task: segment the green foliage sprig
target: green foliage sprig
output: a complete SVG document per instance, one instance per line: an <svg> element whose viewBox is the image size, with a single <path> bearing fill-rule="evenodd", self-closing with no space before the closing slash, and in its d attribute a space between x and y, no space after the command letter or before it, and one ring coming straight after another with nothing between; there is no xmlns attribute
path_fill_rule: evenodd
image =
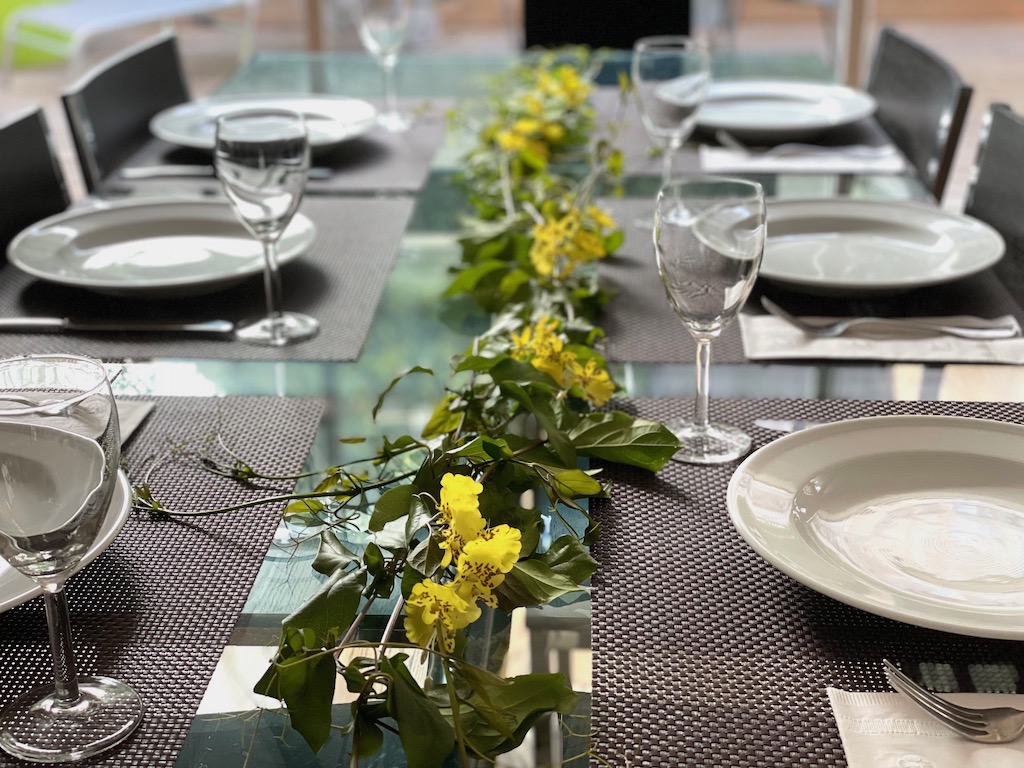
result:
<svg viewBox="0 0 1024 768"><path fill-rule="evenodd" d="M320 590L285 619L278 651L255 691L285 701L292 724L314 751L323 747L333 727L332 704L339 673L351 697L352 765L382 749L386 732L397 733L410 768L438 768L455 749L465 766L471 756L490 759L519 745L538 717L572 712L577 699L563 675L529 674L507 679L474 660L474 629L484 611L540 605L584 590L597 565L587 550L598 532L585 502L611 492L587 462L594 458L658 471L679 447L675 437L661 425L606 408L618 388L599 349L603 334L594 322L607 297L592 265L615 251L623 239L613 219L591 201L597 182L615 177L622 164L610 143L592 140L596 117L588 102L594 61L583 51L543 55L502 77L483 111L474 104L452 118L458 126L475 125L478 142L469 152L461 181L475 215L467 219L461 259L445 295L470 297L493 316L492 326L452 360L450 385L420 434L387 439L366 457L326 471L313 492L296 495L285 511L321 525L314 569L326 578ZM381 637L366 641L359 634L376 603L389 603L391 616ZM369 541L360 552L350 550L338 531L356 525ZM545 512L559 518L566 532L545 546ZM405 376L433 374L418 366L397 377L380 397L373 414ZM561 162L588 158L584 173L559 173ZM146 485L138 502L166 514Z"/></svg>

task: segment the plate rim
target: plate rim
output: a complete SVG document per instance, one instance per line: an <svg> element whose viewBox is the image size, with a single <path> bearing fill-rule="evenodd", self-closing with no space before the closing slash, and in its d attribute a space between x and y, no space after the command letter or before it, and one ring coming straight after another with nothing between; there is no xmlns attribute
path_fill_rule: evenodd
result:
<svg viewBox="0 0 1024 768"><path fill-rule="evenodd" d="M118 468L114 490L108 510L107 521L111 521L110 525L101 527L99 535L76 566L71 569L69 577L79 572L106 550L124 527L130 515L132 508L131 501L132 497L130 483L124 470ZM15 580L11 586L23 585L17 593L4 594L0 585L0 614L43 594L43 590L40 585L18 572L0 557L0 573L4 570L12 571ZM108 513L119 503L114 515Z"/></svg>
<svg viewBox="0 0 1024 768"><path fill-rule="evenodd" d="M267 103L299 100L338 104L345 103L357 103L368 108L368 117L364 120L353 123L357 128L341 139L321 140L311 140L311 147L316 149L335 145L366 134L375 126L378 114L377 108L368 100L331 94L257 93L255 94L229 94L213 95L180 103L162 110L151 118L148 125L150 132L155 138L180 146L213 151L213 141L168 129L164 122L172 117L193 113L201 115L203 110L211 105L228 104L234 102Z"/></svg>
<svg viewBox="0 0 1024 768"><path fill-rule="evenodd" d="M983 271L999 262L1005 254L1006 248L1005 240L995 228L985 222L961 212L950 211L922 201L908 199L826 198L772 198L767 203L768 228L770 229L773 208L777 211L780 207L796 207L831 208L851 211L855 209L872 212L882 211L888 214L891 222L893 209L904 211L913 211L930 216L934 220L955 221L961 225L983 233L992 239L995 248L984 260L980 260L967 270L961 270L955 274L912 279L868 282L859 281L825 280L807 277L772 274L768 259L763 259L758 275L770 281L791 286L855 292L860 291L896 291L944 284L965 278ZM769 231L766 237L766 255L771 236Z"/></svg>
<svg viewBox="0 0 1024 768"><path fill-rule="evenodd" d="M73 220L91 216L100 216L145 208L203 207L204 212L213 207L226 212L225 217L237 221L227 200L195 200L176 198L148 198L103 202L88 206L73 207L33 223L13 237L7 248L7 259L12 265L35 278L46 282L97 291L111 291L143 293L239 282L262 272L262 262L258 260L247 270L217 277L185 274L178 278L146 281L132 281L101 279L85 276L65 276L33 266L17 254L17 248L24 242L44 230ZM285 265L305 254L316 239L317 229L313 221L301 211L297 211L288 227L299 225L309 243L290 251L280 251L278 258L279 265Z"/></svg>
<svg viewBox="0 0 1024 768"><path fill-rule="evenodd" d="M707 120L704 105L698 114L697 122L701 127L711 130L724 130L732 133L781 137L792 134L796 135L846 125L873 115L877 110L877 100L865 90L854 88L843 84L812 81L763 78L715 80L709 86L709 95L704 104L713 103L711 96L716 87L750 87L750 96L770 91L784 92L799 88L818 91L822 94L843 95L844 101L856 107L835 118L829 118L823 114L819 120L795 124L758 125L745 122L715 120L712 114L711 122Z"/></svg>
<svg viewBox="0 0 1024 768"><path fill-rule="evenodd" d="M912 625L966 636L1016 640L1024 639L1024 621L1018 622L1015 629L1012 622L998 623L996 613L972 612L966 609L941 607L925 598L889 588L888 594L897 596L907 608L902 610L882 600L873 599L871 590L878 592L886 585L864 579L852 569L843 571L850 577L859 577L863 590L855 592L844 589L841 585L824 580L829 575L824 568L816 574L807 564L821 565L827 562L804 542L805 550L812 555L802 568L785 560L760 542L738 508L739 486L751 463L774 451L781 451L796 443L835 432L870 429L883 424L890 429L896 424L901 428L912 428L916 425L934 426L943 424L989 430L996 429L1016 433L1024 444L1024 425L985 418L943 415L905 414L855 417L817 425L772 440L751 453L737 466L729 480L726 493L727 512L733 528L753 551L775 569L808 588L843 603L870 613ZM1017 615L1024 619L1024 604ZM793 541L803 542L802 537L794 536ZM934 615L936 610L947 618Z"/></svg>

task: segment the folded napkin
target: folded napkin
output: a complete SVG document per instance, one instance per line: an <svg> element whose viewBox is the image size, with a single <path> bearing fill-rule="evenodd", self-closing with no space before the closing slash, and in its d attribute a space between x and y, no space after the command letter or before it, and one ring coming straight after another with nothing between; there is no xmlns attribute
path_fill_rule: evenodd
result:
<svg viewBox="0 0 1024 768"><path fill-rule="evenodd" d="M867 147L850 147L849 153L826 147L766 155L730 148L701 145L699 149L700 164L703 171L721 173L762 171L771 173L866 174L897 174L906 171L906 164L902 155L897 151L878 153L870 151L864 154L857 153Z"/></svg>
<svg viewBox="0 0 1024 768"><path fill-rule="evenodd" d="M849 335L835 338L815 338L805 334L782 319L769 315L740 314L739 321L744 354L748 360L832 359L919 362L975 363L995 363L1024 364L1024 338L978 341L943 335L926 336L889 334L870 337ZM944 318L952 323L963 324L971 319L963 317ZM998 319L1019 326L1013 316L1005 316Z"/></svg>
<svg viewBox="0 0 1024 768"><path fill-rule="evenodd" d="M851 692L828 687L827 692L839 730L849 768L1020 768L1024 763L1024 739L1004 744L982 744L962 738L938 723L900 694ZM1013 706L1024 709L1024 697L1014 694L991 694L962 693L947 695L952 702L973 707Z"/></svg>

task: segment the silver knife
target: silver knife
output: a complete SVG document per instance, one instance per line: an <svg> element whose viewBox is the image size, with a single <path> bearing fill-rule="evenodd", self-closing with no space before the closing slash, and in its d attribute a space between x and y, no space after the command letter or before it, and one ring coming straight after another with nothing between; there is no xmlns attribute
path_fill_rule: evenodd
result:
<svg viewBox="0 0 1024 768"><path fill-rule="evenodd" d="M164 165L124 167L119 172L121 177L127 180L133 180L164 177L215 177L215 168L211 165L189 165L168 164ZM325 167L311 167L308 172L308 177L312 179L327 179L333 175L333 170Z"/></svg>
<svg viewBox="0 0 1024 768"><path fill-rule="evenodd" d="M101 332L106 333L123 332L203 334L225 339L233 338L235 326L230 320L214 320L192 323L154 323L74 321L68 318L48 317L18 317L16 318L0 318L0 332L75 332L80 333Z"/></svg>

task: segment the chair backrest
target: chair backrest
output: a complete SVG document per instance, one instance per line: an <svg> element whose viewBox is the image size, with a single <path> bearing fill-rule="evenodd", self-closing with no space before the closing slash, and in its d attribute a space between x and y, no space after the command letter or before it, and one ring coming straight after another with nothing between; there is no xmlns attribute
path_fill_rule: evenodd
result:
<svg viewBox="0 0 1024 768"><path fill-rule="evenodd" d="M146 40L96 67L62 94L62 99L77 152L87 190L92 193L99 188L104 178L116 169L151 137L148 126L151 118L164 109L188 101L190 97L180 58L175 34L171 31Z"/></svg>
<svg viewBox="0 0 1024 768"><path fill-rule="evenodd" d="M996 266L997 273L1018 302L1024 304L1024 175L1024 116L1017 114L1004 104L992 104L986 116L964 212L990 225L1001 234L1006 244L1006 255Z"/></svg>
<svg viewBox="0 0 1024 768"><path fill-rule="evenodd" d="M573 0L524 0L524 46L554 47L568 44L587 45L594 48L604 47L632 50L634 41L643 36L673 34L690 34L690 0Z"/></svg>
<svg viewBox="0 0 1024 768"><path fill-rule="evenodd" d="M922 180L937 200L941 200L949 175L973 89L964 83L958 73L940 56L891 27L884 27L881 32L871 66L867 88L878 104L876 119L899 149L904 153Z"/></svg>
<svg viewBox="0 0 1024 768"><path fill-rule="evenodd" d="M65 210L70 201L64 178L43 111L37 107L19 113L0 125L0 246L5 254L9 243L21 230L42 219Z"/></svg>

